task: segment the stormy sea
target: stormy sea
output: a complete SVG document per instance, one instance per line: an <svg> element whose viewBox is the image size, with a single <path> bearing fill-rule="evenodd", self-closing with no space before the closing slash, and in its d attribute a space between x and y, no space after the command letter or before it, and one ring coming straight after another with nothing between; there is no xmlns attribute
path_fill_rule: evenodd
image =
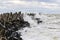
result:
<svg viewBox="0 0 60 40"><path fill-rule="evenodd" d="M60 38L60 14L48 14L34 13L24 13L18 12L17 14L17 12L12 14L12 11L11 13L7 13L3 14L0 15L0 40L59 40ZM2 17L3 17L3 18L2 19Z"/></svg>

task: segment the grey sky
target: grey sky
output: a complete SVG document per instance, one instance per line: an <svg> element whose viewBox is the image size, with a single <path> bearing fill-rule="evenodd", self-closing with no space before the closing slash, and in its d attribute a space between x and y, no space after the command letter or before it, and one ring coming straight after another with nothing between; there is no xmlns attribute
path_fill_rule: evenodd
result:
<svg viewBox="0 0 60 40"><path fill-rule="evenodd" d="M13 12L17 11L28 12L37 12L40 13L38 12L45 13L60 13L59 9L60 11L60 0L0 0L0 13L5 12Z"/></svg>

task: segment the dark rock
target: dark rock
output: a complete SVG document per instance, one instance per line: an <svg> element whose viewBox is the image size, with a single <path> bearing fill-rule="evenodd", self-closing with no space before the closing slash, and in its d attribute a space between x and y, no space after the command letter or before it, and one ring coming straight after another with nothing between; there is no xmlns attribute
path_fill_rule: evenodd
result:
<svg viewBox="0 0 60 40"><path fill-rule="evenodd" d="M35 18L35 21L36 19L38 24L44 22L39 19L41 18Z"/></svg>
<svg viewBox="0 0 60 40"><path fill-rule="evenodd" d="M37 21L38 24L43 22L41 21Z"/></svg>
<svg viewBox="0 0 60 40"><path fill-rule="evenodd" d="M41 19L39 18L35 18L35 20L39 21Z"/></svg>
<svg viewBox="0 0 60 40"><path fill-rule="evenodd" d="M11 36L8 37L8 40L21 40L23 39L19 36L21 35L16 32L12 32Z"/></svg>
<svg viewBox="0 0 60 40"><path fill-rule="evenodd" d="M21 14L21 12L16 13L18 12L14 13L10 12L11 13L5 13L0 15L0 24L1 22L0 26L0 30L1 34L0 32L1 36L0 34L1 37L6 37L6 39L7 40L22 40L21 36L20 38L21 34L18 34L18 32L15 32L21 29L22 28L26 27L30 27L30 24L26 21L24 21L23 16L23 14ZM34 14L29 14L32 16L34 16ZM5 40L5 39L1 39L4 40Z"/></svg>
<svg viewBox="0 0 60 40"><path fill-rule="evenodd" d="M35 14L33 13L29 13L31 14L26 14L30 16L35 16Z"/></svg>

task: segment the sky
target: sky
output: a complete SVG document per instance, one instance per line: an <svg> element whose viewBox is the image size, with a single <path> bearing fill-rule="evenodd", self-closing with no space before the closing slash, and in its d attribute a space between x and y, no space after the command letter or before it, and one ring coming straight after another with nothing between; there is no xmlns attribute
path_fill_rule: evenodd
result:
<svg viewBox="0 0 60 40"><path fill-rule="evenodd" d="M25 12L30 12L33 13L31 12L36 13L50 13L48 14L53 13L60 13L60 0L0 0L0 13L9 12L20 12L18 11Z"/></svg>

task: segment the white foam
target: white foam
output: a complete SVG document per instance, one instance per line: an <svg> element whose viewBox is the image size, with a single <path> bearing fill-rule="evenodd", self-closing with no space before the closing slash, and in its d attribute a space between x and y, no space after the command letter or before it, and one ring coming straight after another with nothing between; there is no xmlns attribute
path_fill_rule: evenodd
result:
<svg viewBox="0 0 60 40"><path fill-rule="evenodd" d="M18 31L22 33L20 34L23 36L21 36L23 40L60 40L60 25L58 24L56 24L56 23L60 22L60 19L55 19L56 16L52 17L48 17L47 15L41 15L37 14L33 17L35 18L39 18L44 22L40 24L36 24L38 23L34 20L32 20L32 18L26 14L24 14L24 20L29 22L30 23L30 27L32 28L25 27L27 28L22 28L24 29L20 31L20 30ZM54 24L54 23L55 23L55 24Z"/></svg>

